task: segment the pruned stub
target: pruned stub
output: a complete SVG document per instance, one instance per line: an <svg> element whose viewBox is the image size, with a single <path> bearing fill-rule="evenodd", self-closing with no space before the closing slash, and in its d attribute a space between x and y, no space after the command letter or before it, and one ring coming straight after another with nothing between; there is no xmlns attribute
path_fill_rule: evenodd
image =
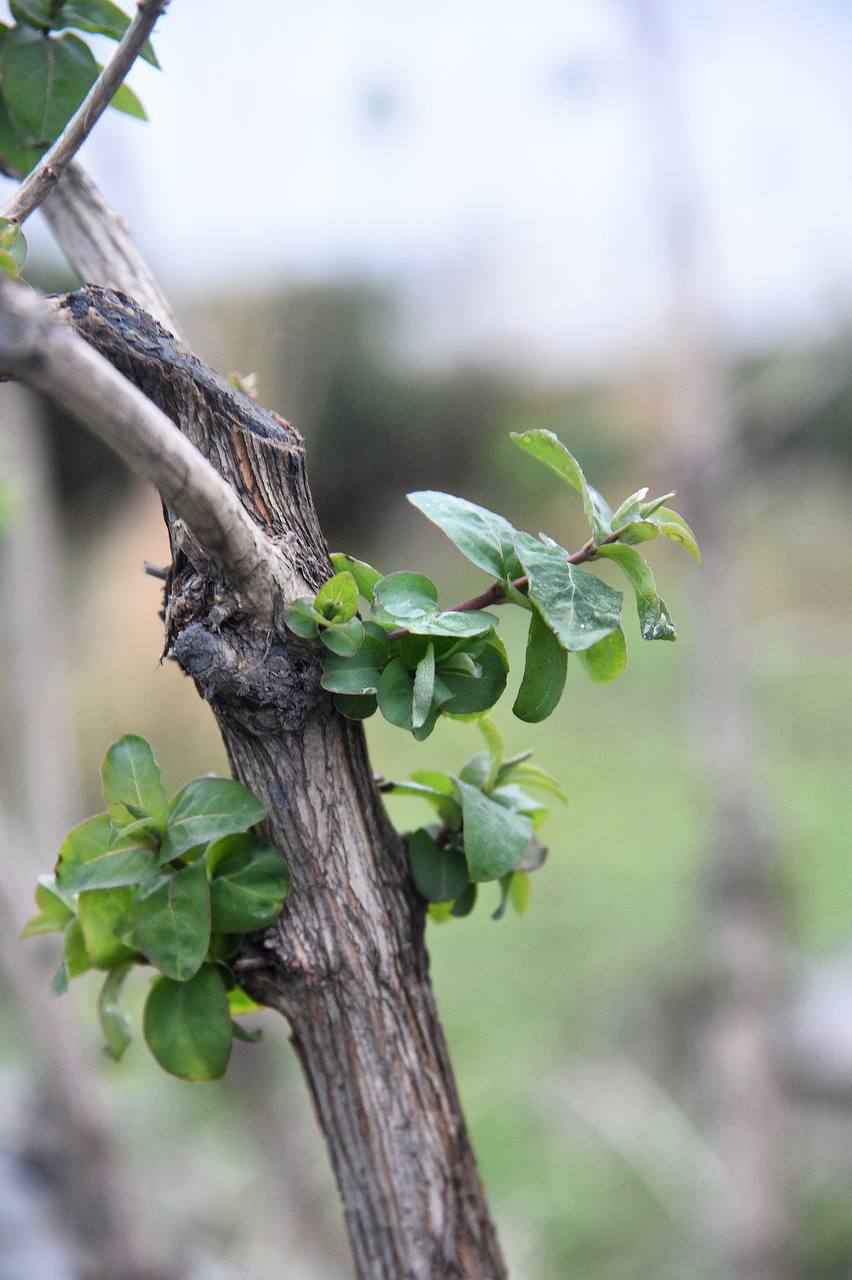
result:
<svg viewBox="0 0 852 1280"><path fill-rule="evenodd" d="M293 595L315 591L331 572L327 546L321 532L306 477L304 444L297 430L287 421L256 403L193 355L124 293L96 286L89 286L54 300L55 310L169 417L232 487L249 514L271 541L284 549L293 568ZM282 619L288 600L283 598L271 624L246 616L238 591L222 582L183 522L165 508L173 560L165 589L166 652L173 655L217 714L249 733L262 736L301 728L311 713L330 708L330 699L320 690L318 664L310 648L287 634Z"/></svg>

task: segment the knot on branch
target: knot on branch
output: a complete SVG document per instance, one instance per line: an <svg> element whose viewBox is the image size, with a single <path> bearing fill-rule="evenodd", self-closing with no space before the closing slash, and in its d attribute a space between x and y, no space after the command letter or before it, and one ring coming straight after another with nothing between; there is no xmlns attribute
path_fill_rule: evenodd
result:
<svg viewBox="0 0 852 1280"><path fill-rule="evenodd" d="M264 634L251 630L215 629L213 621L188 623L175 637L171 651L181 667L195 682L201 695L214 710L252 736L264 736L299 730L327 697L320 688L321 672L315 656L307 646L284 642L271 631Z"/></svg>

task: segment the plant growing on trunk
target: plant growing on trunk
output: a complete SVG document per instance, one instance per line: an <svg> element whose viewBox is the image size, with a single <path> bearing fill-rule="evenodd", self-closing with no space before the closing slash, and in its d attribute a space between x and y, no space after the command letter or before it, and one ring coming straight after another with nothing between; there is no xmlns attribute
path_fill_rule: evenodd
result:
<svg viewBox="0 0 852 1280"><path fill-rule="evenodd" d="M98 1008L109 1051L120 1058L130 1033L120 1009L120 986L138 964L155 969L144 1015L145 1040L163 1067L186 1080L221 1076L243 1012L266 1005L287 1016L335 1168L359 1277L494 1277L506 1274L464 1124L428 977L423 922L469 914L481 883L498 883L497 917L509 904L526 909L530 875L546 854L536 833L545 810L533 794L561 795L558 783L523 756L506 759L500 735L487 715L505 689L510 659L499 638L497 606L512 605L530 614L526 661L513 711L527 723L542 721L560 702L571 653L594 681L612 680L627 664L621 594L592 571L597 560L613 560L627 577L645 640L674 640L674 625L638 546L662 534L698 556L694 536L667 501L638 490L612 511L562 442L547 430L520 433L514 443L557 473L583 502L590 536L575 552L460 498L428 490L409 498L491 582L462 605L440 606L437 586L416 570L383 574L350 555L328 553L311 501L301 439L293 427L185 351L157 284L100 194L70 161L108 104L143 113L122 82L137 54L156 61L148 39L165 0L141 0L132 23L107 0L14 0L15 26L0 33L0 166L25 178L7 204L0 230L0 268L17 278L26 258L21 223L40 204L78 274L97 283L47 303L16 278L0 281L0 370L44 392L109 444L162 495L173 557L165 579L166 646L215 712L235 777L196 779L168 802L150 745L129 734L111 746L102 767L105 810L68 833L54 872L35 891L39 911L25 933L62 932L63 956L56 986L92 968L105 973ZM423 741L443 714L475 720L485 745L455 773L454 762L432 762L407 781L376 781L369 768L360 721L376 713ZM392 828L381 804L383 790L420 797L433 807L436 820L402 836ZM78 33L99 32L120 41L114 57L102 72Z"/></svg>

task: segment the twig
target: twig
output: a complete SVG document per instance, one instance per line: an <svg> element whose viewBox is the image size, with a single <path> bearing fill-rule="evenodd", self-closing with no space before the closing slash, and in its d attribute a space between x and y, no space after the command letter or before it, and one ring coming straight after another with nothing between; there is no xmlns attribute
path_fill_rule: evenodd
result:
<svg viewBox="0 0 852 1280"><path fill-rule="evenodd" d="M136 15L118 45L113 55L81 104L60 135L8 201L3 213L5 218L21 223L38 207L55 185L108 106L149 37L157 20L165 10L170 0L138 0Z"/></svg>
<svg viewBox="0 0 852 1280"><path fill-rule="evenodd" d="M505 603L511 598L507 585L501 581L495 581L491 586L478 595L462 603L448 607L444 612L460 612L480 610ZM590 539L576 551L566 556L566 564L578 565L594 559L597 553L597 545ZM523 593L529 588L528 576L524 575L512 581L509 586L515 590ZM388 633L388 640L400 639L407 634L407 628L399 628ZM617 541L623 531L619 529L604 539L600 545L605 545Z"/></svg>
<svg viewBox="0 0 852 1280"><path fill-rule="evenodd" d="M238 593L241 606L264 618L270 618L289 575L281 554L251 519L232 488L165 414L84 340L53 316L42 298L27 287L10 279L0 281L0 369L53 399L115 451L138 474L152 482L175 513L183 519L204 550Z"/></svg>

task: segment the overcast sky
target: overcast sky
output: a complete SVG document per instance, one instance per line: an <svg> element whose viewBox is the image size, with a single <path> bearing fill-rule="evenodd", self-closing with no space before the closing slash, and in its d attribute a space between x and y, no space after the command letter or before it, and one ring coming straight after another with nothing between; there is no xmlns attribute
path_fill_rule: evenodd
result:
<svg viewBox="0 0 852 1280"><path fill-rule="evenodd" d="M654 68L639 34L639 0L433 0L428 6L397 0L173 0L155 41L164 73L139 65L130 78L152 117L144 126L113 113L86 148L84 159L116 205L128 213L139 238L171 288L258 287L275 278L365 274L403 287L424 341L437 353L496 351L555 365L579 366L654 347L666 327L665 189L673 148L700 202L721 310L731 335L762 342L831 331L852 305L852 9L847 0L661 0L657 7L667 34L670 102L661 130Z"/></svg>

